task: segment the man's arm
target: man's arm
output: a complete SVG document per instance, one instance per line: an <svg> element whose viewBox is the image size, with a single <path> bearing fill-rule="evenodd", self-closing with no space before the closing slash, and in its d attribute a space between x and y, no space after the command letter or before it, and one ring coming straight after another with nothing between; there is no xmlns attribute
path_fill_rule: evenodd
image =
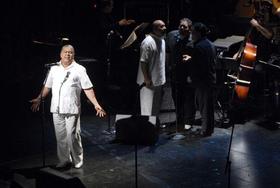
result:
<svg viewBox="0 0 280 188"><path fill-rule="evenodd" d="M153 85L150 74L149 73L149 69L148 64L144 62L140 62L141 64L141 68L144 78L144 82L146 87L151 87Z"/></svg>
<svg viewBox="0 0 280 188"><path fill-rule="evenodd" d="M41 100L46 98L49 93L51 89L46 87L43 87L40 93L37 98L33 99L28 102L31 102L32 103L31 108L32 111L34 112L39 111L40 104Z"/></svg>
<svg viewBox="0 0 280 188"><path fill-rule="evenodd" d="M93 89L91 88L89 89L84 89L84 91L87 97L94 106L97 113L95 114L100 117L104 117L106 114L106 113L99 104L97 100Z"/></svg>
<svg viewBox="0 0 280 188"><path fill-rule="evenodd" d="M266 28L259 24L257 20L253 19L250 21L250 22L252 26L256 28L265 38L270 39L272 38L273 34L274 33L270 30Z"/></svg>

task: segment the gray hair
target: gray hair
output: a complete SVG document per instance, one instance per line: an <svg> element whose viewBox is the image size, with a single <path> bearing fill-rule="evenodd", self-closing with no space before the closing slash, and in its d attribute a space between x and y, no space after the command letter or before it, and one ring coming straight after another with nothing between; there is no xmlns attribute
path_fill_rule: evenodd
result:
<svg viewBox="0 0 280 188"><path fill-rule="evenodd" d="M69 44L62 46L61 51L61 53L63 49L66 48L71 48L75 54L75 50L73 46Z"/></svg>
<svg viewBox="0 0 280 188"><path fill-rule="evenodd" d="M186 23L190 26L192 26L192 21L188 18L182 18L181 20L180 18L180 22L188 22Z"/></svg>

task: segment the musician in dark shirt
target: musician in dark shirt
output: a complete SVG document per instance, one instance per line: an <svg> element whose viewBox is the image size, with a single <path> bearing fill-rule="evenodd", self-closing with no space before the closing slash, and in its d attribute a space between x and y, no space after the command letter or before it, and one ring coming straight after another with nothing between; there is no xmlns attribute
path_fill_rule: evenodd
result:
<svg viewBox="0 0 280 188"><path fill-rule="evenodd" d="M121 35L120 33L121 27L130 25L131 24L135 23L135 21L133 20L127 19L115 20L112 15L113 5L114 7L114 1L112 0L98 0L96 6L97 11L96 14L96 27L98 31L97 32L97 40L98 46L97 50L100 52L96 54L104 61L105 60L106 60L108 48L108 40L117 40L123 37Z"/></svg>
<svg viewBox="0 0 280 188"><path fill-rule="evenodd" d="M192 124L194 123L195 116L194 89L189 84L187 79L189 75L188 63L182 61L182 57L184 53L185 53L192 47L190 34L191 30L192 22L189 18L182 18L179 25L178 29L169 32L166 39L166 46L167 54L169 54L168 63L171 69L171 76L170 74L171 80L172 96L176 109L177 131L181 132L185 129L190 129Z"/></svg>
<svg viewBox="0 0 280 188"><path fill-rule="evenodd" d="M110 85L117 85L120 81L118 75L120 70L119 61L119 50L123 40L121 32L123 27L126 27L136 22L134 20L126 19L122 19L118 20L112 15L112 11L114 6L114 0L96 0L96 8L94 14L93 20L93 24L95 29L95 42L92 44L94 48L94 56L97 60L96 66L94 70L93 70L95 78L95 85L97 92L97 96L104 96L104 99L111 96L108 95L111 91ZM107 99L103 102L108 101Z"/></svg>
<svg viewBox="0 0 280 188"><path fill-rule="evenodd" d="M195 89L195 99L202 118L202 127L200 133L201 136L210 136L214 131L214 114L213 91L213 87L216 82L215 61L215 48L213 44L207 38L208 28L202 23L195 23L192 28L192 39L194 44L193 51L189 54L184 55L184 59L183 60L189 63L191 81Z"/></svg>
<svg viewBox="0 0 280 188"><path fill-rule="evenodd" d="M252 83L252 90L257 90L263 91L268 89L270 94L270 101L272 101L272 105L266 104L266 106L272 106L265 110L265 115L270 121L279 122L280 107L279 106L279 96L278 96L280 81L279 73L280 69L280 26L279 22L280 14L280 8L276 9L271 2L265 1L263 7L267 7L262 9L262 15L268 15L264 17L267 19L256 20L258 19L253 19L249 22L255 30L254 37L252 42L258 46L257 57L258 62L256 62L254 78L255 82ZM256 96L257 92L254 92Z"/></svg>

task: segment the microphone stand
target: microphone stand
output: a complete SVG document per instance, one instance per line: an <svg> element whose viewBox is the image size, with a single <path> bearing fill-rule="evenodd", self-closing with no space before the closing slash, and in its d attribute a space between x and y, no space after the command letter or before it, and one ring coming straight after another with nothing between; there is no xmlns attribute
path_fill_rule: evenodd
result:
<svg viewBox="0 0 280 188"><path fill-rule="evenodd" d="M231 184L231 167L232 161L231 163L230 156L232 143L234 131L235 125L236 111L233 110L233 106L234 107L232 103L233 103L235 90L234 89L234 85L232 88L232 91L229 103L230 107L229 105L229 122L231 125L232 126L231 133L230 137L228 150L226 159L225 174L229 175L228 176L228 178L227 187L230 188Z"/></svg>
<svg viewBox="0 0 280 188"><path fill-rule="evenodd" d="M106 76L106 84L108 90L108 84L110 79L111 69L111 54L112 48L111 50L112 46L112 35L115 33L111 31L107 34L107 50L108 48L107 52L106 63L107 67ZM108 116L108 126L107 130L104 130L103 133L104 134L110 135L114 133L114 130L112 133L111 128L111 118L110 111L109 109Z"/></svg>
<svg viewBox="0 0 280 188"><path fill-rule="evenodd" d="M178 81L176 77L175 80L176 78L175 83L175 109L176 119L175 124L176 130L175 134L172 139L175 140L180 140L184 138L186 137L181 133L178 130L179 126L178 128L178 122L179 112L180 114L178 107L178 87L180 87Z"/></svg>
<svg viewBox="0 0 280 188"><path fill-rule="evenodd" d="M41 112L41 117L42 133L41 131L42 137L41 143L42 149L42 157L43 167L45 167L46 156L45 153L45 124L46 119L45 116L45 101L43 97L43 92L46 81L49 75L50 69L50 67L46 67L48 68L45 79L44 78L43 86L40 93L41 109L42 109Z"/></svg>
<svg viewBox="0 0 280 188"><path fill-rule="evenodd" d="M108 48L106 61L107 65L107 73L106 71L107 77L107 81L109 81L111 72L110 68L111 70L111 58L112 38L113 33L111 30L107 35L107 46Z"/></svg>

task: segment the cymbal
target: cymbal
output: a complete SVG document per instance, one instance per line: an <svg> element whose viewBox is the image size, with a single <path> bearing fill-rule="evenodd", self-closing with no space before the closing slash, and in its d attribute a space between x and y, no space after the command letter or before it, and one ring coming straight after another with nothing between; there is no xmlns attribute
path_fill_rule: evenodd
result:
<svg viewBox="0 0 280 188"><path fill-rule="evenodd" d="M137 32L141 32L150 24L148 23L144 22L140 24L134 28L134 29L125 42L121 45L120 49L123 49L128 47L137 40Z"/></svg>
<svg viewBox="0 0 280 188"><path fill-rule="evenodd" d="M33 40L32 42L36 44L44 45L49 46L59 46L62 44L58 43L44 42L43 41Z"/></svg>
<svg viewBox="0 0 280 188"><path fill-rule="evenodd" d="M64 42L70 41L69 40L69 38L65 37L60 37L62 38L57 38L54 40L52 40L52 42L44 40L33 40L33 43L40 44L40 45L53 46L60 46L64 44Z"/></svg>

